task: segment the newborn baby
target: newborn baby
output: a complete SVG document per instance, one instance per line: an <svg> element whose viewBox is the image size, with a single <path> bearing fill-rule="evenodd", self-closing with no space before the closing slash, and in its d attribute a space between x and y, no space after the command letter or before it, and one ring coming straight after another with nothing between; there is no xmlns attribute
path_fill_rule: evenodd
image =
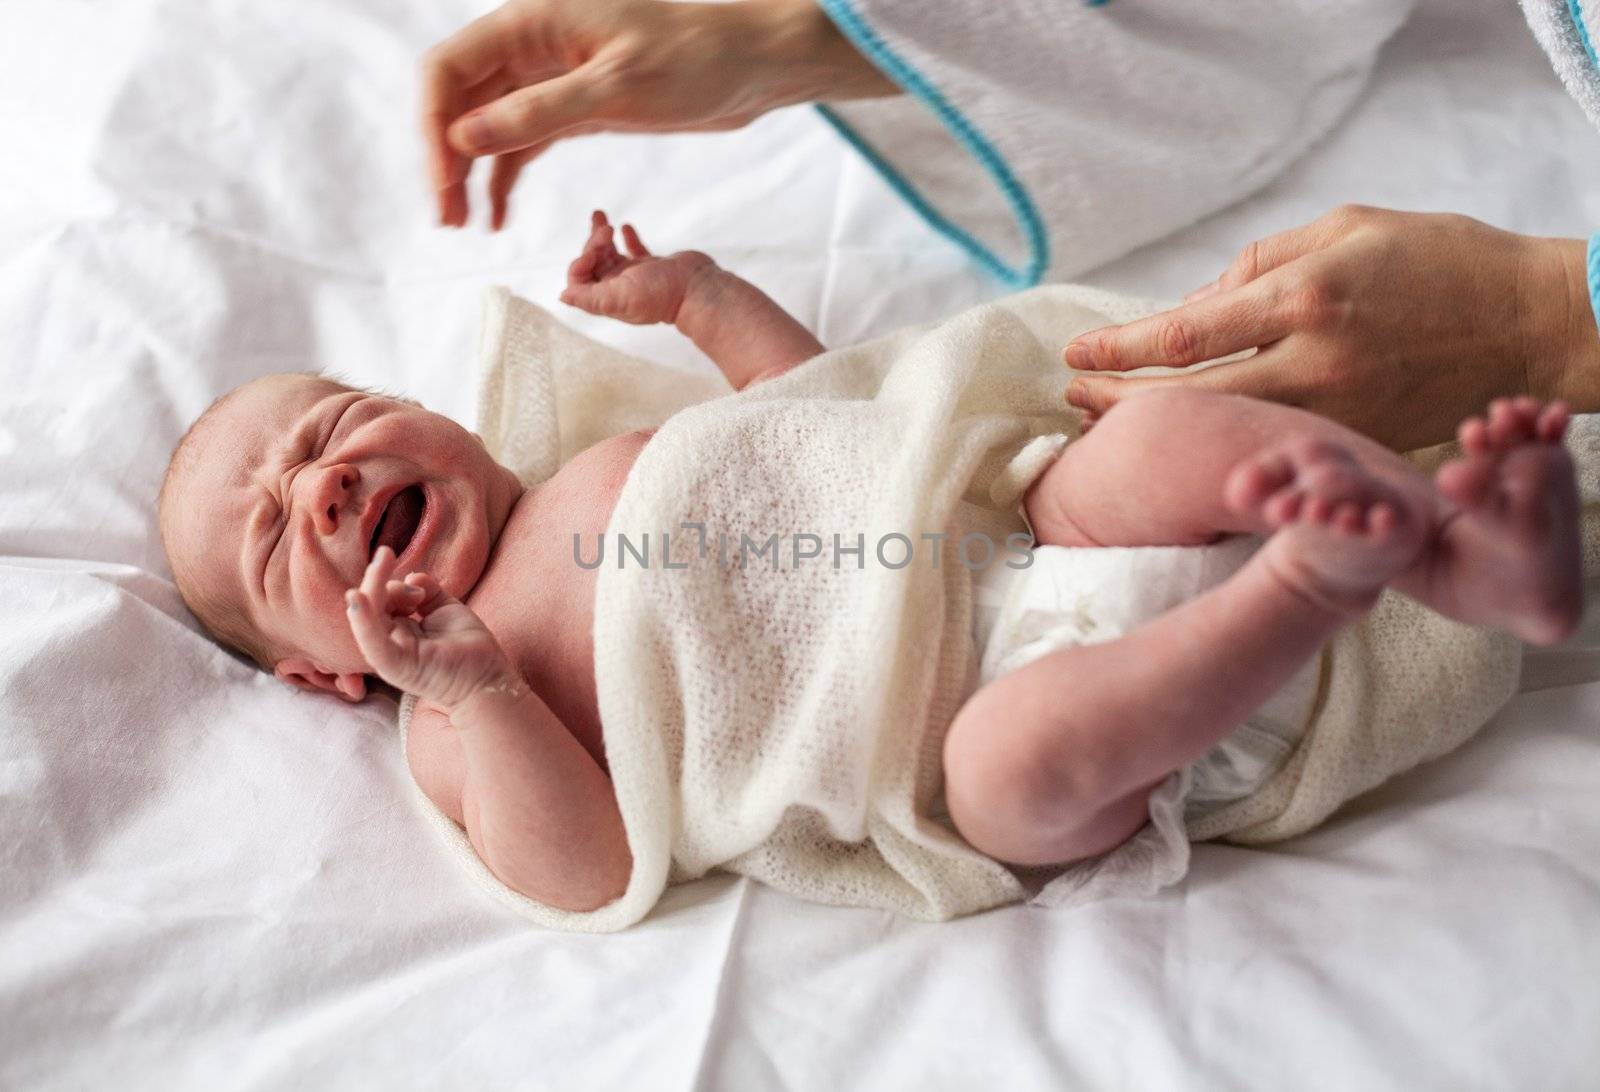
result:
<svg viewBox="0 0 1600 1092"><path fill-rule="evenodd" d="M1148 823L1151 788L1213 749L1389 586L1460 622L1496 626L1539 644L1565 638L1581 616L1577 497L1563 406L1508 399L1460 427L1465 454L1429 481L1398 456L1341 426L1291 408L1187 390L1139 395L1110 411L1031 482L1023 506L1038 544L1077 547L1199 545L1237 534L1268 539L1228 580L1114 640L1055 650L970 692L943 739L943 789L953 827L976 850L1012 865L1062 865L1108 853ZM273 375L247 384L216 402L180 441L161 492L161 535L184 599L211 632L295 685L361 701L371 674L420 699L407 739L407 760L420 789L464 830L485 865L509 887L547 905L581 912L612 902L626 889L634 860L608 770L593 641L597 571L574 563L573 540L600 537L650 433L620 435L583 451L545 481L526 487L467 430L414 404L311 375ZM632 323L672 322L708 354L736 389L776 377L822 352L820 343L762 293L695 251L656 258L625 225L623 254L599 212L585 251L571 266L564 302Z"/></svg>

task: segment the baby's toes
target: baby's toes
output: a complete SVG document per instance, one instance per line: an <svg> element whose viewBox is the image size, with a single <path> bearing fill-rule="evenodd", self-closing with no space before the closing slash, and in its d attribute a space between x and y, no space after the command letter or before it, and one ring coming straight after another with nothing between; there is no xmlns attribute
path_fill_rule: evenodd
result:
<svg viewBox="0 0 1600 1092"><path fill-rule="evenodd" d="M1305 493L1297 488L1289 487L1280 490L1269 497L1261 507L1261 516L1271 527L1280 527L1293 522L1300 518L1305 499Z"/></svg>
<svg viewBox="0 0 1600 1092"><path fill-rule="evenodd" d="M1241 463L1230 473L1224 488L1224 501L1233 512L1240 514L1258 513L1269 499L1294 480L1294 469L1289 459L1279 452L1270 452Z"/></svg>
<svg viewBox="0 0 1600 1092"><path fill-rule="evenodd" d="M1441 466L1435 476L1435 483L1441 494L1461 507L1472 508L1482 504L1494 480L1498 462L1492 457L1480 454L1450 461Z"/></svg>
<svg viewBox="0 0 1600 1092"><path fill-rule="evenodd" d="M1534 435L1539 442L1555 444L1562 441L1570 422L1570 409L1565 403L1555 402L1540 408L1534 428Z"/></svg>
<svg viewBox="0 0 1600 1092"><path fill-rule="evenodd" d="M1341 504L1338 498L1324 491L1307 490L1299 515L1300 521L1325 526L1334 523Z"/></svg>
<svg viewBox="0 0 1600 1092"><path fill-rule="evenodd" d="M1484 456L1491 453L1491 445L1487 420L1483 417L1473 416L1462 421L1457 430L1457 438L1464 452L1471 456Z"/></svg>
<svg viewBox="0 0 1600 1092"><path fill-rule="evenodd" d="M1390 541L1399 534L1406 520L1406 514L1401 507L1386 501L1380 501L1370 507L1366 514L1366 533L1377 541Z"/></svg>
<svg viewBox="0 0 1600 1092"><path fill-rule="evenodd" d="M1491 403L1488 424L1489 443L1493 449L1503 452L1532 439L1538 414L1538 403L1528 398L1501 398Z"/></svg>
<svg viewBox="0 0 1600 1092"><path fill-rule="evenodd" d="M1348 451L1336 444L1319 438L1309 437L1302 437L1290 441L1285 449L1290 459L1298 468L1301 474L1314 467L1330 465L1348 466L1356 464Z"/></svg>
<svg viewBox="0 0 1600 1092"><path fill-rule="evenodd" d="M1361 500L1365 495L1371 480L1358 465L1340 452L1339 457L1323 459L1302 468L1297 478L1312 500L1321 500L1321 504L1308 504L1308 512L1330 517L1338 504L1350 500Z"/></svg>
<svg viewBox="0 0 1600 1092"><path fill-rule="evenodd" d="M1334 529L1342 533L1353 536L1362 534L1366 528L1366 505L1355 501L1345 501L1337 505L1332 511L1329 522Z"/></svg>
<svg viewBox="0 0 1600 1092"><path fill-rule="evenodd" d="M1499 517L1515 532L1537 540L1550 532L1553 519L1550 498L1560 487L1560 475L1565 471L1570 475L1570 463L1561 452L1553 459L1547 449L1529 447L1513 453L1504 460L1497 482L1496 497Z"/></svg>

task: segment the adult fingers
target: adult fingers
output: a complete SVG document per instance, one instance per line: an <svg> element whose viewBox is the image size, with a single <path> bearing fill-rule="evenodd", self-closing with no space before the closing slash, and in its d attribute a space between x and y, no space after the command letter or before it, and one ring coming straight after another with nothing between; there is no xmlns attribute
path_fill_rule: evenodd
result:
<svg viewBox="0 0 1600 1092"><path fill-rule="evenodd" d="M1168 389L1197 389L1251 396L1273 401L1284 401L1294 388L1277 353L1261 353L1236 363L1215 365L1176 376L1129 378L1110 376L1074 376L1065 395L1069 404L1097 418L1126 398L1145 391Z"/></svg>
<svg viewBox="0 0 1600 1092"><path fill-rule="evenodd" d="M509 195L524 167L549 147L552 141L545 141L517 151L500 155L495 158L489 183L488 192L491 208L491 230L500 231L506 222Z"/></svg>
<svg viewBox="0 0 1600 1092"><path fill-rule="evenodd" d="M421 63L420 126L428 151L429 172L434 189L438 193L441 221L458 226L465 218L466 205L463 185L471 161L448 143L448 128L471 106L471 90L488 82L504 66L507 37L499 13L491 13L473 22L425 54Z"/></svg>
<svg viewBox="0 0 1600 1092"><path fill-rule="evenodd" d="M1185 298L1185 303L1200 300L1219 292L1226 292L1251 282L1306 255L1328 247L1361 223L1376 215L1376 211L1356 206L1341 206L1311 222L1254 241L1241 250L1217 280L1198 289Z"/></svg>
<svg viewBox="0 0 1600 1092"><path fill-rule="evenodd" d="M467 156L496 155L517 151L550 141L594 119L604 102L597 85L596 65L593 61L575 70L508 93L452 122L447 130L446 139L454 150Z"/></svg>
<svg viewBox="0 0 1600 1092"><path fill-rule="evenodd" d="M1134 322L1087 332L1070 342L1063 353L1066 364L1080 371L1118 371L1154 365L1182 367L1268 344L1290 334L1297 324L1293 308L1283 307L1271 282L1264 281L1232 291L1219 293Z"/></svg>
<svg viewBox="0 0 1600 1092"><path fill-rule="evenodd" d="M1280 267L1328 245L1332 240L1332 225L1320 219L1311 223L1281 232L1250 243L1237 255L1216 282L1219 291L1228 291L1251 282Z"/></svg>

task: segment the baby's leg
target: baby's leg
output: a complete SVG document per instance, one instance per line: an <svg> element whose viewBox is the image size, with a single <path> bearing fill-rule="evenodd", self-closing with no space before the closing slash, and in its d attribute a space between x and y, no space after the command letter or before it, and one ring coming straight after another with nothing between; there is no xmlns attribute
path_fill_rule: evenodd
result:
<svg viewBox="0 0 1600 1092"><path fill-rule="evenodd" d="M1001 860L1025 865L1062 863L1102 853L1123 842L1147 822L1149 790L1173 771L1199 758L1264 702L1420 551L1426 522L1417 502L1378 477L1356 469L1325 496L1315 482L1303 485L1305 513L1319 505L1336 506L1347 516L1331 523L1292 519L1244 568L1220 585L1114 641L1056 651L985 686L970 698L952 724L943 750L947 801L957 828L973 846ZM1283 579L1284 565L1305 571L1309 585Z"/></svg>
<svg viewBox="0 0 1600 1092"><path fill-rule="evenodd" d="M1193 390L1147 392L1117 404L1091 430L1069 446L1028 491L1024 506L1040 543L1069 546L1133 546L1202 544L1232 533L1268 534L1272 527L1255 512L1236 512L1225 500L1224 484L1237 465L1291 438L1336 444L1369 470L1421 497L1434 493L1424 478L1400 456L1343 426L1301 410L1242 397Z"/></svg>
<svg viewBox="0 0 1600 1092"><path fill-rule="evenodd" d="M1495 403L1487 421L1468 421L1461 431L1466 457L1441 469L1439 492L1406 463L1387 455L1364 457L1359 444L1292 432L1241 459L1212 489L1222 501L1211 506L1168 493L1183 517L1167 524L1111 502L1102 507L1101 544L1137 544L1138 522L1154 541L1204 541L1216 531L1277 531L1248 564L1225 583L1115 641L1057 651L996 680L972 696L953 722L944 750L947 801L958 829L980 850L1018 864L1060 863L1105 852L1128 838L1146 822L1148 793L1163 777L1202 756L1278 689L1338 628L1367 609L1390 582L1457 619L1499 625L1532 640L1552 641L1569 634L1582 612L1577 496L1571 459L1560 446L1567 411L1519 399ZM1232 400L1247 418L1257 404ZM1101 471L1115 491L1115 465ZM1139 482L1129 480L1124 492L1137 498ZM1208 458L1198 450L1185 474Z"/></svg>
<svg viewBox="0 0 1600 1092"><path fill-rule="evenodd" d="M1472 624L1494 625L1538 644L1561 640L1577 625L1581 611L1577 528L1579 508L1571 459L1560 445L1569 417L1564 407L1522 399L1496 401L1486 420L1472 419L1461 426L1467 457L1442 468L1437 487L1406 460L1346 427L1297 409L1198 390L1143 394L1119 404L1042 475L1025 498L1029 519L1041 543L1080 546L1184 545L1209 542L1229 533L1268 534L1307 503L1313 521L1334 518L1346 478L1356 490L1370 476L1396 492L1424 526L1427 548L1392 582L1395 588L1450 617ZM1318 501L1308 502L1307 483L1315 484Z"/></svg>

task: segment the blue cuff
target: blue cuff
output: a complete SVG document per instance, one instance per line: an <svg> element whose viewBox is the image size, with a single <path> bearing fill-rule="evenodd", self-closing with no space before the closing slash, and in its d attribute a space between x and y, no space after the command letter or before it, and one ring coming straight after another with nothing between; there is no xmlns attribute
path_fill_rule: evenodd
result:
<svg viewBox="0 0 1600 1092"><path fill-rule="evenodd" d="M1587 248L1587 281L1591 305L1597 324L1600 329L1600 232L1596 232L1590 239Z"/></svg>
<svg viewBox="0 0 1600 1092"><path fill-rule="evenodd" d="M1597 57L1596 50L1588 30L1582 10L1582 0L1567 0L1567 5L1569 17L1575 27L1577 36L1581 45L1591 64L1600 65L1600 57Z"/></svg>
<svg viewBox="0 0 1600 1092"><path fill-rule="evenodd" d="M945 216L886 158L836 112L818 103L820 115L884 177L892 189L933 227L961 247L986 270L1013 290L1037 285L1050 263L1049 242L1043 219L1027 191L994 146L925 76L900 56L855 9L853 0L817 0L818 5L850 44L896 84L930 110L960 146L973 156L997 185L1019 223L1030 253L1027 264L1019 267L1008 264L965 229Z"/></svg>

